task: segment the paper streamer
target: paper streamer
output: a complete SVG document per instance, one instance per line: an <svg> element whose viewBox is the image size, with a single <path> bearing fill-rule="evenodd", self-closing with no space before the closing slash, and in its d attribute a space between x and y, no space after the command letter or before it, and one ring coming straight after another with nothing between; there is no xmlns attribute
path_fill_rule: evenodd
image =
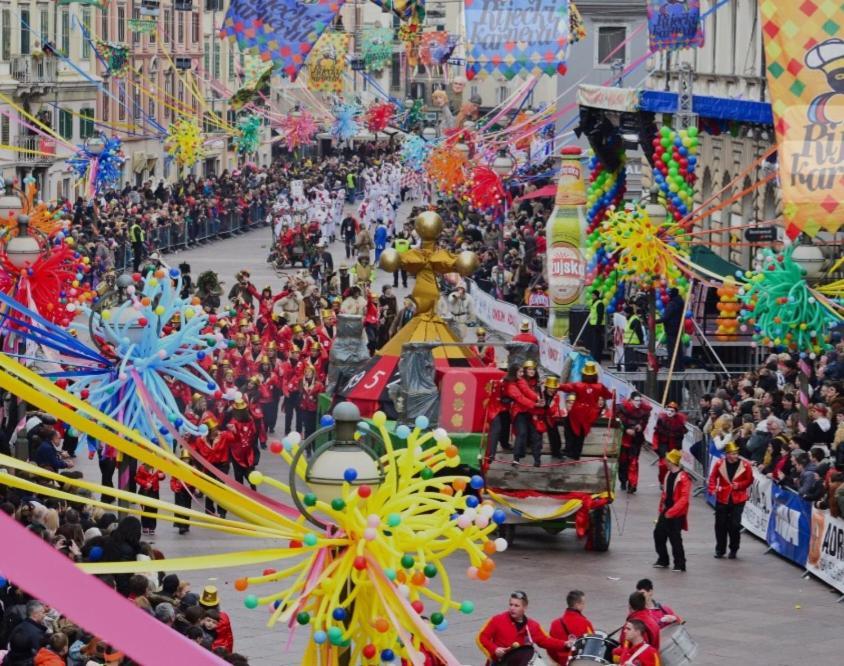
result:
<svg viewBox="0 0 844 666"><path fill-rule="evenodd" d="M102 638L128 655L138 664L170 664L177 663L201 666L224 666L225 662L211 652L184 637L146 613L102 582L89 576L75 566L72 561L4 513L0 512L0 543L15 544L15 548L6 548L3 560L3 574L29 594L57 608L80 626Z"/></svg>

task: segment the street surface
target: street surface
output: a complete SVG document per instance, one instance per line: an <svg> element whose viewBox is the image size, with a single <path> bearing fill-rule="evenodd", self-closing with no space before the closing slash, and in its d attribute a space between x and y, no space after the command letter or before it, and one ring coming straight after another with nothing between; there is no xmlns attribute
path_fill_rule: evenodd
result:
<svg viewBox="0 0 844 666"><path fill-rule="evenodd" d="M713 560L713 514L702 498L693 498L689 533L685 533L688 573L652 569L655 558L651 534L657 510L659 491L651 455L643 453L640 492L632 497L621 493L613 507L613 537L609 553L587 553L571 531L554 536L530 527L518 533L514 548L495 556L497 567L489 582L471 581L465 576L467 561L460 556L447 561L456 600L473 599L477 609L473 615L449 614L449 628L441 637L463 664L477 666L484 664L474 638L487 617L505 610L510 591L525 590L531 600L528 612L546 628L564 610L566 593L571 589L583 589L587 595L586 614L597 628L611 632L622 625L626 615L627 599L639 578L648 577L655 581L656 599L668 604L687 621L687 628L701 649L696 664L707 666L733 664L787 666L842 663L844 652L844 604L836 604L837 595L816 580L800 578L803 571L773 554L766 554L764 543L745 534L737 561ZM215 584L222 593L222 607L232 618L236 651L248 656L253 666L299 666L307 633L298 630L288 651L287 627L266 628L268 609L247 610L243 604L243 594L234 590L233 583L238 577L256 574L256 567L183 574L196 593L206 584ZM238 237L165 257L168 264L190 263L194 280L203 270L216 270L229 289L237 271L247 267L258 290L269 284L277 292L283 285L265 260L271 243L268 227ZM193 531L184 537L161 520L153 542L168 558L279 546L275 543ZM288 468L279 457L264 453L259 470L286 481ZM86 460L81 466L87 478L99 480L98 468ZM335 242L333 252L336 268L345 258L343 246ZM376 288L392 282L392 276L381 272ZM162 499L173 500L168 484L162 483ZM404 206L396 220L403 221L408 213ZM258 593L268 593L269 587L264 585Z"/></svg>

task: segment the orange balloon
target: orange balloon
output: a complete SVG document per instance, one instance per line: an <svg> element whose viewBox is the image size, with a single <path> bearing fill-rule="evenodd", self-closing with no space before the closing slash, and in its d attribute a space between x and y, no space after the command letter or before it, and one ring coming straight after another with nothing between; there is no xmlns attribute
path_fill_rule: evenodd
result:
<svg viewBox="0 0 844 666"><path fill-rule="evenodd" d="M491 558L485 558L481 563L479 569L491 572L494 571L496 566L494 562Z"/></svg>
<svg viewBox="0 0 844 666"><path fill-rule="evenodd" d="M416 571L412 576L411 581L414 585L419 586L423 586L426 582L426 578L423 572Z"/></svg>
<svg viewBox="0 0 844 666"><path fill-rule="evenodd" d="M465 491L466 486L467 484L466 480L462 478L459 478L452 482L454 489L460 492Z"/></svg>
<svg viewBox="0 0 844 666"><path fill-rule="evenodd" d="M491 571L490 571L483 569L478 569L477 574L477 578L480 580L484 581L488 580L491 576Z"/></svg>
<svg viewBox="0 0 844 666"><path fill-rule="evenodd" d="M403 570L402 572L401 570L397 572L396 577L399 583L403 583L407 582L407 577Z"/></svg>
<svg viewBox="0 0 844 666"><path fill-rule="evenodd" d="M446 448L445 452L446 456L451 458L455 457L459 455L459 450L456 445L451 445Z"/></svg>
<svg viewBox="0 0 844 666"><path fill-rule="evenodd" d="M454 494L454 489L450 486L444 486L441 490L442 493L448 496L453 496Z"/></svg>
<svg viewBox="0 0 844 666"><path fill-rule="evenodd" d="M389 630L389 624L387 620L383 618L377 618L373 624L373 625L377 632L384 633Z"/></svg>
<svg viewBox="0 0 844 666"><path fill-rule="evenodd" d="M143 297L141 300L142 305L147 306L149 306L151 302L150 298L148 297Z"/></svg>
<svg viewBox="0 0 844 666"><path fill-rule="evenodd" d="M246 578L235 579L234 588L238 591L245 591L248 587L249 584Z"/></svg>
<svg viewBox="0 0 844 666"><path fill-rule="evenodd" d="M483 549L486 554L491 555L496 552L496 547L494 542L487 540L483 545Z"/></svg>

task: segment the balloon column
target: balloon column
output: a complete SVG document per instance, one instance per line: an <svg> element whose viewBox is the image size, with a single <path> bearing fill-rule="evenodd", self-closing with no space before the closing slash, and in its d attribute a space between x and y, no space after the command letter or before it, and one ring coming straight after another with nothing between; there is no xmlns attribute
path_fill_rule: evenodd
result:
<svg viewBox="0 0 844 666"><path fill-rule="evenodd" d="M608 213L622 203L626 188L626 169L624 163L624 154L622 152L620 168L615 171L607 170L596 156L589 158L590 178L587 193L587 209L586 213L587 231L587 254L591 257L587 267L586 282L602 292L608 312L613 313L625 298L625 288L623 283L618 283L617 274L611 277L617 260L604 246L601 227ZM604 289L604 284L617 284L615 290Z"/></svg>
<svg viewBox="0 0 844 666"><path fill-rule="evenodd" d="M716 306L719 312L719 316L716 320L716 339L722 341L731 341L737 339L737 333L739 325L738 314L742 307L738 297L740 288L732 277L727 277L724 282L723 286L717 289L717 293L719 300Z"/></svg>
<svg viewBox="0 0 844 666"><path fill-rule="evenodd" d="M181 387L205 394L217 393L218 386L199 364L215 349L222 349L227 345L222 335L208 332L210 318L204 312L197 298L180 299L181 275L177 269L160 269L142 281L139 273L133 276L133 283L125 288L125 298L112 307L85 308L90 317L90 334L110 363L107 373L77 374L70 390L100 410L154 441L160 435L166 435L170 424L183 433L200 434L205 427L193 424L184 417L174 395ZM173 438L164 438L171 444ZM107 302L109 294L102 297Z"/></svg>
<svg viewBox="0 0 844 666"><path fill-rule="evenodd" d="M459 453L444 430L429 431L427 417L417 417L414 429L401 425L392 434L387 431L385 414L377 411L371 422L359 422L357 435L382 441L384 452L380 460L382 479L378 486L360 485L358 468L345 469L345 482L330 503L308 493L302 499L305 505L330 519L323 533L312 531L290 546L301 550L306 559L291 567L237 580L235 588L249 593L243 600L248 609L267 605L271 610L270 626L279 621L308 628L312 637L302 663L316 664L323 649L351 647L351 664L417 662L420 645L445 659L447 652L434 633L447 630L449 612L473 613L474 603L452 598L451 583L444 562L452 553L462 550L469 559L468 578L487 581L496 569L491 555L506 549L506 540L490 538L497 526L505 521L505 512L477 499L474 492L484 487L480 476L468 478L452 471L459 463ZM296 432L270 447L290 464L296 464L294 454L300 442ZM295 576L297 580L285 589L258 596L257 587ZM285 485L258 472L251 473L250 482L286 489ZM331 426L333 418L323 417L322 426Z"/></svg>
<svg viewBox="0 0 844 666"><path fill-rule="evenodd" d="M780 253L767 249L763 251L761 269L755 272L747 271L742 276L748 283L738 292L743 305L739 318L742 323L742 330L753 330L753 340L767 346L784 347L791 351L817 354L829 348L829 333L831 328L842 321L842 315L827 305L824 295L815 292L807 283L805 270L791 258L795 246L790 246Z"/></svg>
<svg viewBox="0 0 844 666"><path fill-rule="evenodd" d="M654 163L653 178L660 190L660 201L666 208L674 219L678 221L687 216L693 209L694 187L697 178L695 174L699 144L699 134L697 126L678 131L668 126L663 126L658 136L653 139L654 155Z"/></svg>

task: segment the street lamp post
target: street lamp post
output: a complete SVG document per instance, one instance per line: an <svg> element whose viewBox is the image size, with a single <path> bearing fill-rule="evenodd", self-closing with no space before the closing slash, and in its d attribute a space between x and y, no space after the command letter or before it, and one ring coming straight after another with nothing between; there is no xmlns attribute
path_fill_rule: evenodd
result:
<svg viewBox="0 0 844 666"><path fill-rule="evenodd" d="M33 264L41 253L41 246L37 239L29 234L29 224L30 220L29 216L20 213L17 217L18 232L17 235L9 239L5 247L5 253L10 263L18 270L22 270Z"/></svg>
<svg viewBox="0 0 844 666"><path fill-rule="evenodd" d="M647 324L648 332L645 389L646 395L656 399L658 387L658 376L659 366L656 356L656 290L651 284L647 290L648 303ZM650 201L645 207L653 228L658 228L664 223L667 217L667 210L658 202L657 197L659 190L655 184L650 190Z"/></svg>

